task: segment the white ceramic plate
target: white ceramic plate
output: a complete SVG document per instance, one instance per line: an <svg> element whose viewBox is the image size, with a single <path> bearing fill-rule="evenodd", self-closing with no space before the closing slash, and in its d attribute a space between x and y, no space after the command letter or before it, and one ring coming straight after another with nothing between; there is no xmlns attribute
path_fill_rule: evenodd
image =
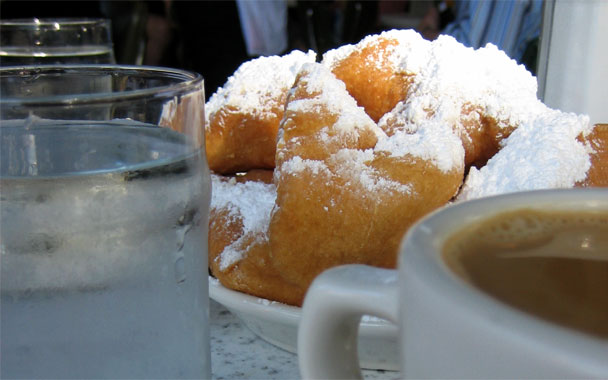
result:
<svg viewBox="0 0 608 380"><path fill-rule="evenodd" d="M290 352L297 353L297 334L301 313L300 308L265 299L252 296L229 289L221 285L217 279L209 276L209 288L210 298L223 305L236 316L251 330L257 335L270 343ZM398 337L398 331L396 326L385 320L372 317L364 317L359 328L359 338L358 345L360 364L365 369L399 370L397 341Z"/></svg>

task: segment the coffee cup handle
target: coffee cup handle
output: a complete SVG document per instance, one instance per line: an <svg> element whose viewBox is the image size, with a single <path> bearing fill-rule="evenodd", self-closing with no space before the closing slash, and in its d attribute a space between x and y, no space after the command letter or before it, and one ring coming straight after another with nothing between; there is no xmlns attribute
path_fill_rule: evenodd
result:
<svg viewBox="0 0 608 380"><path fill-rule="evenodd" d="M396 323L399 309L398 302L398 274L396 270L383 269L362 265L353 264L336 267L325 271L314 280L307 293L302 310L302 316L298 332L298 354L300 370L303 379L361 379L362 375L358 361L357 342L358 326L363 315L370 315L380 317Z"/></svg>

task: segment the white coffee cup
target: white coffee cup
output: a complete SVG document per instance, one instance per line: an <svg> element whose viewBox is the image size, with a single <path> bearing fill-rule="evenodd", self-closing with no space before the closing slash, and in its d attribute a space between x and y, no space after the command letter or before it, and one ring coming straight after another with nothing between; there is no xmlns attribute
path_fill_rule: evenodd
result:
<svg viewBox="0 0 608 380"><path fill-rule="evenodd" d="M341 379L361 377L357 356L357 326L362 315L373 315L393 321L399 328L399 342L402 377L410 378L608 378L608 340L578 332L543 320L509 306L471 286L448 269L440 256L446 239L460 229L506 211L528 208L539 210L582 211L598 210L608 213L608 189L570 189L566 190L545 190L505 195L455 204L432 214L418 223L408 232L401 245L398 270L389 270L360 265L347 265L327 270L314 281L306 296L298 338L298 351L301 374L306 379Z"/></svg>

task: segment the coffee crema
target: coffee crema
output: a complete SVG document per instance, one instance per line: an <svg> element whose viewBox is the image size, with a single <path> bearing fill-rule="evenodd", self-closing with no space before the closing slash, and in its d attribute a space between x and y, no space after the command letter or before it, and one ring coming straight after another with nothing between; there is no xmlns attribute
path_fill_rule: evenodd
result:
<svg viewBox="0 0 608 380"><path fill-rule="evenodd" d="M475 287L507 304L546 320L608 340L608 211L590 212L563 211L547 212L527 209L501 214L476 225L469 226L450 237L443 246L443 258L450 269Z"/></svg>

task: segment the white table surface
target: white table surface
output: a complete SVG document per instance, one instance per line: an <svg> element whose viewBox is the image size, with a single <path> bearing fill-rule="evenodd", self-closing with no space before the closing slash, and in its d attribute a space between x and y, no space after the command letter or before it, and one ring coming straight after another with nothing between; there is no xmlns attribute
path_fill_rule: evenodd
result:
<svg viewBox="0 0 608 380"><path fill-rule="evenodd" d="M217 380L248 379L254 380L263 379L300 379L297 356L273 345L260 338L243 325L239 319L217 302L210 300L210 328L212 372L212 378ZM363 370L364 379L399 379L399 372Z"/></svg>

